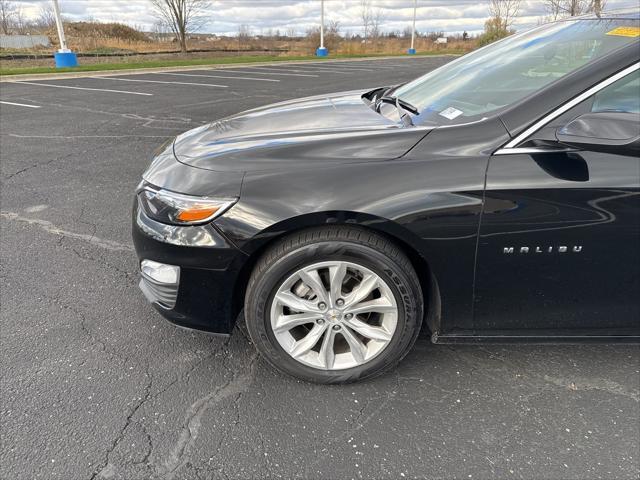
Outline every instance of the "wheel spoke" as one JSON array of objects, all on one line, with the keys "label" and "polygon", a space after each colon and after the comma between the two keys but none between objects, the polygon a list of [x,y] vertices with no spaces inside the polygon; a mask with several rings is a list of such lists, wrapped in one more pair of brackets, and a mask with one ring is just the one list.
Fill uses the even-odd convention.
[{"label": "wheel spoke", "polygon": [[396,311],[396,308],[393,303],[384,297],[380,298],[355,304],[345,309],[345,313],[351,313],[354,315],[365,313],[375,312],[380,313],[391,313]]},{"label": "wheel spoke", "polygon": [[373,326],[366,323],[354,317],[354,318],[345,321],[348,326],[365,337],[375,340],[383,341],[388,342],[391,338],[393,336],[382,327]]},{"label": "wheel spoke", "polygon": [[314,326],[305,337],[295,343],[291,349],[289,353],[294,357],[298,357],[303,355],[309,352],[317,343],[321,336],[325,333],[327,326],[315,324]]},{"label": "wheel spoke", "polygon": [[365,361],[366,347],[348,328],[342,328],[341,332],[343,336],[349,345],[351,353],[355,361],[359,364],[363,363]]},{"label": "wheel spoke", "polygon": [[316,304],[305,300],[299,297],[288,291],[282,292],[277,292],[275,299],[292,310],[298,312],[308,312],[319,313],[319,310]]},{"label": "wheel spoke", "polygon": [[328,297],[326,289],[323,284],[321,280],[317,270],[309,270],[311,271],[300,270],[298,274],[300,278],[307,286],[311,288],[318,298],[318,302],[322,301],[323,302],[328,303]]},{"label": "wheel spoke", "polygon": [[286,315],[283,314],[278,316],[275,323],[274,332],[282,332],[287,331],[297,326],[313,322],[317,319],[322,317],[320,313],[309,312],[305,313]]},{"label": "wheel spoke", "polygon": [[373,274],[366,274],[361,281],[358,286],[355,287],[346,300],[346,305],[348,306],[355,305],[360,302],[366,298],[377,288],[378,284],[378,279],[377,275]]},{"label": "wheel spoke", "polygon": [[333,266],[329,268],[330,276],[330,298],[333,306],[335,305],[335,301],[342,296],[342,288],[347,271],[346,264],[341,262],[337,266]]},{"label": "wheel spoke", "polygon": [[334,346],[335,332],[333,329],[328,329],[324,336],[323,340],[319,354],[320,360],[324,363],[324,368],[328,370],[332,369],[334,364],[335,358]]}]

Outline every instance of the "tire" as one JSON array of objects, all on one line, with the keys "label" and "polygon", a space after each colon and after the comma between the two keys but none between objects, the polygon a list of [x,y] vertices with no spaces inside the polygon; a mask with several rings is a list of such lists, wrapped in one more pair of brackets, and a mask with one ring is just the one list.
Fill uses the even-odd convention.
[{"label": "tire", "polygon": [[[421,327],[424,308],[421,285],[410,261],[397,246],[382,236],[357,227],[335,226],[307,230],[287,236],[268,249],[256,264],[249,281],[245,298],[245,320],[250,337],[263,357],[278,370],[305,381],[327,384],[349,383],[377,376],[397,365],[413,346]],[[306,321],[310,317],[316,318],[287,330],[295,317],[297,323]],[[307,350],[319,334],[319,340],[311,350]],[[299,305],[305,308],[290,308]]]}]

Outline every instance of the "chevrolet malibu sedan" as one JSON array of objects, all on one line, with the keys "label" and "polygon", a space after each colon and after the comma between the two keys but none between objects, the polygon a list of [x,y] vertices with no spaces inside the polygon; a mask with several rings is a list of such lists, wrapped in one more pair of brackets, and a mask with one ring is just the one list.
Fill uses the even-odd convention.
[{"label": "chevrolet malibu sedan", "polygon": [[413,345],[421,329],[429,333],[434,343],[603,340],[638,341],[640,334],[640,17],[637,10],[556,22],[508,38],[464,56],[408,83],[293,100],[240,113],[186,132],[159,150],[137,190],[133,212],[133,235],[141,270],[140,289],[161,314],[177,325],[229,336],[242,311],[251,339],[264,358],[281,371],[304,380],[323,383],[345,383],[372,377],[396,366]]}]

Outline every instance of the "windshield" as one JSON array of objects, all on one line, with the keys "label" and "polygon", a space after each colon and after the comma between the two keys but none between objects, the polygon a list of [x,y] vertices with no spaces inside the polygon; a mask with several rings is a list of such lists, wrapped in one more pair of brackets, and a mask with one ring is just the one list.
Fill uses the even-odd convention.
[{"label": "windshield", "polygon": [[393,94],[416,107],[420,114],[413,119],[415,124],[430,124],[441,125],[463,123],[479,119],[487,114],[499,111],[582,66],[619,48],[637,41],[640,34],[640,23],[636,20],[608,19],[579,19],[548,24],[510,37],[464,56],[398,88]]}]

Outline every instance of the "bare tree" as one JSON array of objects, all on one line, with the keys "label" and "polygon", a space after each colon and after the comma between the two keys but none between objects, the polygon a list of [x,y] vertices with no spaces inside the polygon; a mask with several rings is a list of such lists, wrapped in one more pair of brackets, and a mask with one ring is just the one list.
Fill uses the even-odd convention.
[{"label": "bare tree", "polygon": [[242,49],[241,48],[241,44],[248,44],[252,36],[253,36],[252,31],[250,26],[246,24],[239,25],[237,34],[238,50]]},{"label": "bare tree", "polygon": [[576,16],[582,14],[586,3],[582,0],[569,0],[560,5],[562,11],[563,11],[570,16]]},{"label": "bare tree", "polygon": [[[340,33],[341,26],[339,21],[331,20],[325,25],[324,32],[324,43],[326,48],[330,51],[337,52],[343,38]],[[314,52],[320,42],[320,28],[317,26],[306,30],[306,43],[309,49],[309,53]]]},{"label": "bare tree", "polygon": [[237,36],[240,38],[247,40],[252,36],[252,31],[250,26],[246,24],[241,24],[240,26],[239,24]]},{"label": "bare tree", "polygon": [[17,9],[15,4],[7,0],[0,0],[0,28],[3,34],[8,35],[10,32],[16,15]]},{"label": "bare tree", "polygon": [[548,17],[544,17],[540,23],[545,23],[548,21],[554,21],[558,19],[561,15],[561,11],[560,6],[562,0],[546,0],[546,8],[548,12]]},{"label": "bare tree", "polygon": [[40,8],[38,17],[36,21],[37,26],[42,29],[49,29],[54,27],[56,23],[55,14],[53,7],[49,1],[48,3],[41,5]]},{"label": "bare tree", "polygon": [[589,13],[595,13],[599,15],[605,7],[606,0],[546,0],[546,6],[552,20],[567,16],[576,16]]},{"label": "bare tree", "polygon": [[21,35],[25,35],[30,33],[31,28],[32,24],[25,15],[23,9],[20,7],[16,7],[15,14],[13,18],[13,29],[17,34]]},{"label": "bare tree", "polygon": [[363,24],[363,33],[365,48],[367,43],[369,36],[372,19],[372,15],[371,0],[361,0],[361,17]]},{"label": "bare tree", "polygon": [[175,35],[180,45],[181,52],[187,52],[187,34],[196,31],[202,26],[206,19],[206,12],[210,5],[209,0],[151,0],[156,16],[169,26]]},{"label": "bare tree", "polygon": [[514,31],[510,28],[519,12],[521,4],[521,0],[490,0],[489,10],[490,18],[485,21],[484,32],[478,38],[478,45],[483,46],[511,35]]},{"label": "bare tree", "polygon": [[333,35],[339,37],[340,37],[341,26],[340,21],[336,20],[330,20],[326,29],[329,35]]},{"label": "bare tree", "polygon": [[172,32],[171,28],[168,26],[164,20],[158,18],[152,26],[151,30],[151,34],[153,38],[157,41],[167,41],[167,34]]},{"label": "bare tree", "polygon": [[382,33],[382,28],[381,26],[384,21],[384,15],[383,10],[379,8],[374,10],[371,14],[370,19],[370,35],[376,46]]},{"label": "bare tree", "polygon": [[521,0],[491,0],[489,7],[490,15],[492,19],[499,28],[503,30],[508,31],[519,12],[521,4]]},{"label": "bare tree", "polygon": [[606,1],[607,0],[593,0],[593,11],[596,15],[600,16],[604,8]]}]

